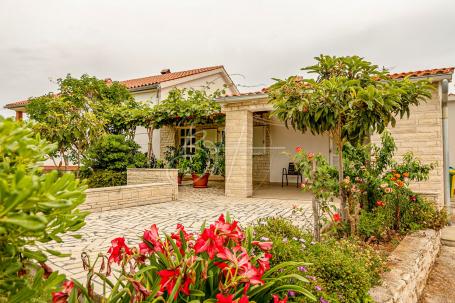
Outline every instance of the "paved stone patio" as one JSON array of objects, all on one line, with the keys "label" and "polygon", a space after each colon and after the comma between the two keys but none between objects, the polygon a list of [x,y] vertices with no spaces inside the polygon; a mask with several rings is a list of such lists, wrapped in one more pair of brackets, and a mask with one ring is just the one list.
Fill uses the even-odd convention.
[{"label": "paved stone patio", "polygon": [[[204,221],[209,224],[216,220],[220,214],[228,212],[237,220],[244,225],[255,222],[258,218],[273,216],[281,216],[290,218],[297,224],[301,226],[308,226],[311,221],[311,203],[303,193],[301,201],[264,198],[231,198],[225,197],[221,188],[217,187],[197,190],[184,185],[179,191],[179,200],[175,201],[90,214],[86,220],[86,226],[77,233],[82,235],[82,239],[75,239],[69,236],[63,236],[64,243],[49,243],[46,247],[66,253],[72,253],[71,257],[59,258],[52,256],[48,263],[53,269],[65,274],[69,277],[84,281],[86,274],[83,270],[80,256],[83,251],[87,252],[92,258],[99,252],[107,252],[111,239],[122,236],[126,238],[128,245],[137,245],[144,229],[156,223],[160,230],[166,232],[174,231],[177,223],[182,223],[190,232],[197,232]],[[304,215],[293,214],[293,205],[301,206],[305,211]]]}]

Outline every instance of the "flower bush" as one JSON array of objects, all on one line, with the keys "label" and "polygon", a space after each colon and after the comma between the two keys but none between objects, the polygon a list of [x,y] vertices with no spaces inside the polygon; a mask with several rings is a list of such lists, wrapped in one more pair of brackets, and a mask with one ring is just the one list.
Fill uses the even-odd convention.
[{"label": "flower bush", "polygon": [[[281,218],[268,218],[261,221],[254,228],[254,235],[264,241],[271,241],[275,244],[270,251],[272,255],[270,262],[271,266],[290,261],[296,262],[305,261],[312,264],[295,268],[294,272],[304,275],[311,283],[310,291],[318,298],[319,302],[328,302],[332,303],[341,302],[369,302],[368,292],[370,288],[379,283],[380,275],[384,267],[384,259],[381,255],[362,243],[351,240],[337,240],[333,238],[328,238],[317,243],[312,236],[292,224],[289,220]],[[293,298],[296,302],[308,302],[306,297]],[[288,296],[292,297],[292,291]],[[301,282],[296,281],[297,285]]]},{"label": "flower bush", "polygon": [[[407,227],[402,229],[402,213],[405,208],[409,208],[409,196],[417,200],[418,195],[408,187],[412,181],[423,181],[428,179],[430,171],[434,168],[434,164],[424,164],[411,153],[404,153],[401,162],[397,162],[393,157],[396,150],[395,142],[388,132],[384,132],[381,137],[381,147],[371,144],[360,146],[355,146],[346,143],[343,153],[343,158],[345,170],[343,182],[338,183],[338,173],[335,167],[328,164],[327,160],[320,154],[307,153],[302,149],[297,150],[294,159],[296,166],[309,181],[309,184],[303,184],[302,189],[311,191],[317,200],[323,213],[319,216],[322,222],[330,218],[337,231],[354,235],[358,235],[358,229],[361,219],[365,224],[365,218],[371,218],[371,212],[388,204],[387,209],[391,209],[393,204],[394,215],[385,218],[381,211],[377,212],[382,218],[392,220],[391,224],[385,223],[383,227],[400,232],[415,229]],[[347,208],[344,212],[347,216],[345,222],[340,215],[341,211],[332,207],[335,198],[339,198],[339,186],[342,186]],[[425,226],[420,220],[425,220],[420,216],[408,216],[406,225]],[[418,212],[418,205],[424,209],[432,208],[430,203],[413,203],[413,212]],[[439,217],[443,221],[443,215],[433,206],[433,216]],[[362,226],[363,232],[370,227]]]},{"label": "flower bush", "polygon": [[[177,225],[176,231],[161,238],[157,226],[153,225],[143,233],[142,240],[137,247],[129,247],[123,237],[113,239],[107,255],[100,254],[95,262],[91,263],[87,255],[84,255],[84,266],[88,271],[87,287],[84,287],[76,281],[71,295],[77,294],[92,303],[96,298],[105,302],[208,302],[228,303],[267,302],[286,303],[289,290],[296,296],[303,296],[315,302],[315,297],[304,287],[310,280],[293,270],[300,266],[309,266],[306,262],[299,261],[283,262],[271,268],[270,264],[272,244],[270,241],[256,241],[252,239],[252,228],[243,230],[237,222],[221,215],[217,221],[208,227],[203,226],[199,235],[187,232],[181,224]],[[96,276],[101,278],[108,290],[101,294],[102,300],[93,292],[92,279]],[[102,262],[98,270],[95,270],[98,262]],[[118,266],[118,270],[113,270],[114,263]],[[300,284],[296,285],[297,280]]]}]

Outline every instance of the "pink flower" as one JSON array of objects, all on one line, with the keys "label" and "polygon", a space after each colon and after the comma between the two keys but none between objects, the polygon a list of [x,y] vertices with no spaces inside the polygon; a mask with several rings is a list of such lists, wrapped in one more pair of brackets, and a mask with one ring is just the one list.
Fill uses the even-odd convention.
[{"label": "pink flower", "polygon": [[132,253],[130,249],[125,243],[125,238],[123,237],[118,237],[120,238],[116,238],[111,241],[112,246],[109,248],[108,253],[110,255],[108,259],[110,263],[114,262],[118,264],[119,264],[122,259],[123,259],[124,255],[131,255]]},{"label": "pink flower", "polygon": [[383,207],[385,205],[383,201],[379,200],[377,201],[376,202],[376,206]]},{"label": "pink flower", "polygon": [[273,242],[267,242],[251,241],[252,245],[258,246],[262,251],[270,251],[272,248]]},{"label": "pink flower", "polygon": [[156,252],[163,252],[163,245],[159,236],[158,229],[156,225],[157,224],[152,224],[149,230],[145,230],[143,234],[143,240],[145,241],[139,244],[139,250],[140,254],[144,254]]},{"label": "pink flower", "polygon": [[313,152],[309,152],[307,155],[308,160],[312,160],[314,157],[314,153]]},{"label": "pink flower", "polygon": [[204,252],[208,253],[210,259],[213,259],[216,253],[223,251],[224,242],[223,238],[216,235],[214,226],[213,225],[209,228],[205,228],[196,241],[195,246],[195,252],[198,254]]}]

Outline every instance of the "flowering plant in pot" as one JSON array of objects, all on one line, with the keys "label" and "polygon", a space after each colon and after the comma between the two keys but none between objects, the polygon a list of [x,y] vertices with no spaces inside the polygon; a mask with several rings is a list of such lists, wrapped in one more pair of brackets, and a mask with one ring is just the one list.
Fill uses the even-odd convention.
[{"label": "flowering plant in pot", "polygon": [[[177,302],[232,303],[265,302],[286,303],[288,291],[314,302],[314,297],[302,284],[296,285],[296,281],[309,282],[306,278],[295,272],[296,267],[308,265],[302,262],[284,262],[270,268],[272,242],[253,241],[251,227],[245,230],[240,227],[237,221],[233,221],[227,216],[221,215],[216,222],[207,227],[203,225],[198,235],[187,232],[182,225],[178,224],[175,232],[160,238],[156,224],[144,231],[141,241],[137,247],[129,247],[123,238],[114,238],[106,256],[100,253],[93,265],[85,254],[84,265],[88,272],[87,287],[82,286],[79,282],[74,281],[73,296],[84,297],[84,302],[93,302],[95,296],[99,302],[115,303],[120,302]],[[102,278],[104,294],[96,296],[93,291],[92,281],[96,277]],[[102,263],[99,271],[95,270],[98,261]],[[118,269],[112,278],[114,264]]]},{"label": "flowering plant in pot", "polygon": [[193,183],[193,188],[206,188],[208,183],[209,175],[210,177],[210,172],[213,166],[213,163],[210,150],[203,141],[198,141],[196,144],[196,150],[194,154],[191,158],[191,168]]}]

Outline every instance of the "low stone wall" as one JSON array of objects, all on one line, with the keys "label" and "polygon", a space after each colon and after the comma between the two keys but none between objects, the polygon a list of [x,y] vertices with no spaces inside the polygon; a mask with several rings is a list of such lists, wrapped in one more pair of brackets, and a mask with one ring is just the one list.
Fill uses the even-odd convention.
[{"label": "low stone wall", "polygon": [[441,244],[441,231],[425,230],[406,236],[403,240],[388,258],[391,270],[383,275],[383,284],[370,290],[370,294],[375,302],[380,303],[417,303],[424,288],[432,266],[439,252]]},{"label": "low stone wall", "polygon": [[127,184],[130,185],[150,183],[160,182],[161,183],[169,183],[177,187],[177,181],[178,169],[159,169],[137,168],[131,168],[127,170]]},{"label": "low stone wall", "polygon": [[100,212],[104,211],[131,207],[152,204],[162,202],[172,201],[177,199],[177,190],[175,185],[167,182],[158,182],[154,183],[132,185],[108,187],[88,189],[86,192],[86,200],[79,208],[82,210],[88,210],[92,212]]}]

